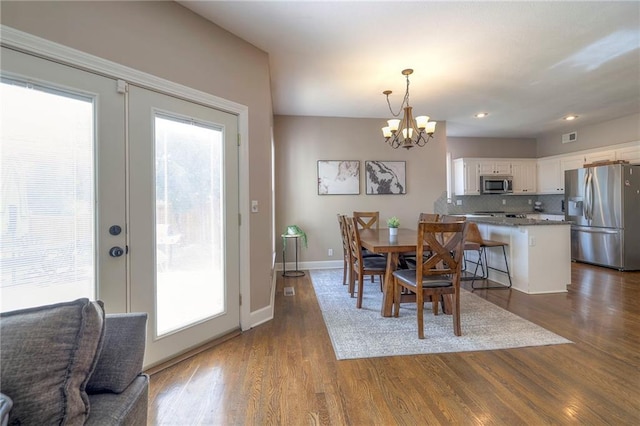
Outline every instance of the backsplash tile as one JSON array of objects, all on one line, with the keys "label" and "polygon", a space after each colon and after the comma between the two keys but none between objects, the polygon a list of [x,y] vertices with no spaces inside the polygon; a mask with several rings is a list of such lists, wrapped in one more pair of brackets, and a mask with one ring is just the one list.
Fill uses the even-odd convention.
[{"label": "backsplash tile", "polygon": [[[452,203],[448,204],[445,191],[439,199],[434,202],[434,212],[442,214],[459,214],[476,212],[481,211],[503,211],[509,213],[519,213],[534,212],[534,203],[538,201],[542,202],[543,213],[562,214],[562,205],[563,195],[489,195],[467,196],[453,196]],[[455,204],[459,199],[462,203],[462,205]]]}]

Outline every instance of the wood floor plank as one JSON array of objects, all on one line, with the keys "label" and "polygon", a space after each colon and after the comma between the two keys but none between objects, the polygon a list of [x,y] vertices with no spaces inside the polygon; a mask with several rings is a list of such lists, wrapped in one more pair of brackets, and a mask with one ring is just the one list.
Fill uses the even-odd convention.
[{"label": "wood floor plank", "polygon": [[[490,424],[494,425],[543,424],[640,425],[640,272],[623,272],[582,264],[572,264],[572,283],[565,294],[527,295],[514,290],[481,290],[474,293],[491,302],[574,342],[570,344],[488,351],[346,360],[337,361],[309,277],[277,279],[274,319],[151,376],[149,403],[149,423],[156,425],[299,425]],[[295,296],[283,296],[284,286],[295,287]],[[341,285],[336,291],[346,291]]]}]

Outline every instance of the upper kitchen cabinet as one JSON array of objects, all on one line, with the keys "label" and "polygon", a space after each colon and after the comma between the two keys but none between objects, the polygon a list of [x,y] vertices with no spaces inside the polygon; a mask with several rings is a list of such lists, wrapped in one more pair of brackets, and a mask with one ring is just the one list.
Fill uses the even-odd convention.
[{"label": "upper kitchen cabinet", "polygon": [[461,158],[453,160],[454,168],[454,190],[456,195],[480,195],[480,161],[473,159],[468,159]]},{"label": "upper kitchen cabinet", "polygon": [[488,159],[484,159],[479,162],[479,171],[480,175],[488,175],[492,174],[503,175],[511,175],[511,162],[509,161]]},{"label": "upper kitchen cabinet", "polygon": [[603,151],[592,152],[584,154],[584,164],[590,164],[596,162],[601,162],[612,161],[616,160],[616,154],[615,150],[605,150]]},{"label": "upper kitchen cabinet", "polygon": [[511,160],[511,173],[513,177],[513,194],[531,194],[536,193],[537,181],[537,160]]},{"label": "upper kitchen cabinet", "polygon": [[541,159],[537,161],[537,192],[540,194],[559,194],[564,193],[564,184],[563,182],[564,178],[561,174],[560,162],[560,158],[551,158],[549,159]]},{"label": "upper kitchen cabinet", "polygon": [[573,155],[569,156],[545,158],[537,160],[537,194],[564,194],[564,171],[583,167],[585,159],[584,155]]},{"label": "upper kitchen cabinet", "polygon": [[640,164],[640,142],[633,144],[629,145],[619,148],[615,149],[615,160],[622,160],[627,161],[631,164]]}]

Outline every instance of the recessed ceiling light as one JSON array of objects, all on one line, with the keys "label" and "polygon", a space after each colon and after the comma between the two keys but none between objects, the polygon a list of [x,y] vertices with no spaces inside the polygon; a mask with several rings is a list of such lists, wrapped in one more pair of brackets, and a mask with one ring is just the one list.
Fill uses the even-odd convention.
[{"label": "recessed ceiling light", "polygon": [[563,120],[570,121],[574,120],[579,117],[576,115],[569,115],[563,118],[565,119]]},{"label": "recessed ceiling light", "polygon": [[489,115],[489,114],[485,112],[483,112],[475,114],[475,117],[478,118],[483,118]]}]

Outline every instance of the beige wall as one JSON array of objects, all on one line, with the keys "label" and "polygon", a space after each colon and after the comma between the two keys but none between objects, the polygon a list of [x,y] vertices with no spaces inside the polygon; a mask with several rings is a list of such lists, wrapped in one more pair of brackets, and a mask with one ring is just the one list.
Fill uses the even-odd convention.
[{"label": "beige wall", "polygon": [[[640,114],[633,114],[628,116],[605,122],[596,124],[584,124],[577,121],[576,126],[565,131],[546,134],[538,138],[537,152],[537,156],[541,157],[562,154],[583,150],[605,147],[611,145],[629,142],[640,141]],[[577,140],[574,142],[562,144],[562,134],[571,132],[577,130]],[[585,118],[587,122],[589,118]]]},{"label": "beige wall", "polygon": [[[351,214],[354,210],[367,211],[380,211],[381,221],[395,215],[399,217],[403,227],[415,228],[419,212],[434,212],[434,201],[440,197],[446,189],[445,171],[446,143],[446,122],[439,122],[434,138],[424,148],[394,149],[384,143],[380,129],[385,121],[380,119],[339,118],[283,116],[274,116],[276,186],[276,232],[279,236],[289,224],[297,224],[307,232],[310,248],[301,251],[299,259],[303,262],[341,260],[342,250],[336,213]],[[317,160],[360,160],[360,195],[318,195],[317,190]],[[364,163],[368,160],[406,161],[407,185],[407,195],[366,195],[364,183]],[[334,257],[327,257],[327,248],[334,248]],[[277,248],[281,251],[281,244],[278,240]],[[278,262],[283,261],[279,252]]]},{"label": "beige wall", "polygon": [[251,312],[270,305],[271,261],[271,175],[270,171],[272,114],[268,54],[173,2],[2,2],[1,19],[2,24],[183,85],[247,106],[249,111],[249,137],[250,199],[259,200],[260,212],[250,216],[251,262]]},{"label": "beige wall", "polygon": [[536,158],[536,139],[532,138],[497,138],[463,137],[448,137],[447,140],[448,147],[453,159],[462,157],[499,158]]},{"label": "beige wall", "polygon": [[[528,138],[500,138],[448,137],[447,141],[449,150],[454,158],[466,157],[493,158],[536,158],[580,151],[640,140],[640,114],[634,114],[605,122],[594,124],[580,124],[561,132],[553,132],[542,135],[536,139]],[[570,143],[562,144],[562,134],[577,131],[577,141]]]}]

